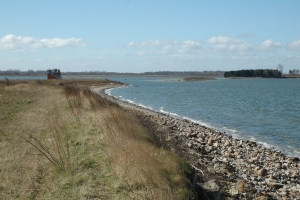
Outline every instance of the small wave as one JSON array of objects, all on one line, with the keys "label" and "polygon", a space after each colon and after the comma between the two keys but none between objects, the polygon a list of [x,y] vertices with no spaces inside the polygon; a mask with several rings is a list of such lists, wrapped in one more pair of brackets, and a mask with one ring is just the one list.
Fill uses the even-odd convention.
[{"label": "small wave", "polygon": [[105,94],[112,96],[111,94],[111,90],[113,89],[106,89],[105,92]]},{"label": "small wave", "polygon": [[[292,146],[286,146],[284,147],[276,145],[271,141],[267,142],[263,139],[254,135],[251,135],[243,133],[242,131],[224,126],[222,127],[211,124],[207,122],[180,115],[176,113],[167,111],[163,108],[165,107],[160,107],[159,112],[166,115],[177,118],[178,119],[185,119],[202,126],[208,127],[229,135],[236,139],[253,141],[262,146],[269,149],[273,149],[277,151],[279,151],[290,156],[300,157],[300,150]],[[123,98],[120,94],[120,96],[114,96],[115,97],[125,102],[151,110],[156,111],[158,111],[149,106],[147,106],[141,103],[138,103],[132,100]],[[113,89],[109,89],[105,90],[105,93],[113,97],[111,90],[115,89],[117,88],[111,88]],[[132,86],[126,86],[129,87],[134,87]]]},{"label": "small wave", "polygon": [[169,112],[164,110],[162,106],[161,109],[158,111],[164,114],[172,116],[177,118],[180,116],[176,113]]}]

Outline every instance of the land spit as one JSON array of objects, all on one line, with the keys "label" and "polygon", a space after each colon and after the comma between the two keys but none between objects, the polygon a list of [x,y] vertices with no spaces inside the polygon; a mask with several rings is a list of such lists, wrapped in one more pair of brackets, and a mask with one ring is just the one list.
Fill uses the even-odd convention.
[{"label": "land spit", "polygon": [[107,88],[117,87],[122,85],[109,85],[106,87],[92,87],[92,90],[96,93],[117,103],[126,110],[139,118],[144,125],[151,129],[161,146],[179,154],[187,159],[196,172],[194,180],[194,184],[196,188],[209,180],[215,179],[217,184],[219,184],[221,189],[221,199],[255,199],[259,200],[272,199],[300,199],[300,163],[298,157],[290,157],[278,151],[272,149],[268,149],[252,141],[236,139],[229,135],[208,127],[200,125],[185,119],[180,119],[125,102],[104,93]]},{"label": "land spit", "polygon": [[185,77],[180,79],[179,81],[191,82],[198,81],[205,81],[212,80],[216,80],[215,78],[211,77],[196,76],[192,76],[194,77]]}]

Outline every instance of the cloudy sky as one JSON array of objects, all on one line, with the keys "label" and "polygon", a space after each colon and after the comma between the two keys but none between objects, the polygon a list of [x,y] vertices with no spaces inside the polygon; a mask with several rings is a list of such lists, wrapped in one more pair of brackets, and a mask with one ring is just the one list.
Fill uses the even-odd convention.
[{"label": "cloudy sky", "polygon": [[291,69],[300,69],[300,1],[296,0],[283,1],[279,0],[211,1],[190,0],[184,1],[158,0],[116,0],[112,1],[92,0],[85,1],[69,0],[59,1],[55,0],[49,1],[32,0],[28,1],[19,0],[1,1],[0,12],[0,70],[17,69],[24,71],[31,69],[36,70],[43,70],[51,68],[59,68],[63,71],[97,71],[130,72],[163,71],[194,71],[217,70],[258,69],[266,68],[275,69],[278,64],[283,64],[285,72]]}]

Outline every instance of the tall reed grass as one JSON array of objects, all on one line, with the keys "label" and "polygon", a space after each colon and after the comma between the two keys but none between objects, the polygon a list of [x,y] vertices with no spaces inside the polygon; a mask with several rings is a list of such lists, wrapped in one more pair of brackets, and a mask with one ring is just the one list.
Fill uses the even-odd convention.
[{"label": "tall reed grass", "polygon": [[122,108],[116,103],[96,94],[89,89],[91,85],[102,86],[109,83],[105,81],[82,81],[71,80],[63,81],[32,81],[20,83],[10,81],[10,86],[0,82],[0,101],[1,105],[0,112],[0,155],[3,162],[0,162],[1,173],[0,182],[0,199],[193,199],[193,193],[191,184],[186,176],[191,170],[185,161],[176,155],[163,149],[153,145],[154,139],[146,128],[142,126],[138,119]]}]

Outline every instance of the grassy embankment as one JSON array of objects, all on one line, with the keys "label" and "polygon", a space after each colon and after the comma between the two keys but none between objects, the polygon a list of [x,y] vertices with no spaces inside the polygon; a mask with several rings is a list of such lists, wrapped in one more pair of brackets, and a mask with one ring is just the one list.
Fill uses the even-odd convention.
[{"label": "grassy embankment", "polygon": [[[0,199],[187,199],[193,195],[190,183],[185,175],[190,169],[186,163],[179,157],[163,149],[156,147],[152,144],[153,140],[147,130],[142,126],[136,118],[130,115],[116,104],[100,97],[84,87],[79,88],[73,85],[71,81],[7,81],[0,81],[0,178]],[[108,81],[74,81],[79,85],[105,85]]]}]

